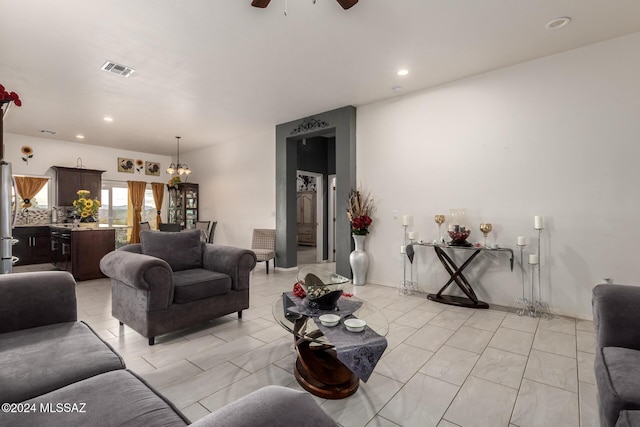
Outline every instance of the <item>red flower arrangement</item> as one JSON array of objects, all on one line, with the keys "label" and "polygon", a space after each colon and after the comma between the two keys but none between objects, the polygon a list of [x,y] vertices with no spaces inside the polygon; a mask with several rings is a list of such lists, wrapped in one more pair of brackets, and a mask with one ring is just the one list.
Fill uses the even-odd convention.
[{"label": "red flower arrangement", "polygon": [[306,295],[306,293],[302,287],[297,281],[294,285],[293,290],[293,295],[300,298],[304,298]]},{"label": "red flower arrangement", "polygon": [[351,222],[351,226],[353,234],[358,235],[366,235],[368,232],[368,227],[372,224],[372,220],[368,215],[364,215],[354,218]]},{"label": "red flower arrangement", "polygon": [[357,235],[367,235],[369,232],[368,228],[372,225],[372,220],[371,216],[374,211],[373,199],[371,198],[369,194],[363,195],[360,191],[352,190],[349,199],[349,204],[347,210],[347,215],[351,225],[352,234]]},{"label": "red flower arrangement", "polygon": [[13,101],[16,106],[20,107],[22,104],[18,94],[15,92],[8,92],[3,85],[0,84],[0,105],[2,104],[9,103]]}]

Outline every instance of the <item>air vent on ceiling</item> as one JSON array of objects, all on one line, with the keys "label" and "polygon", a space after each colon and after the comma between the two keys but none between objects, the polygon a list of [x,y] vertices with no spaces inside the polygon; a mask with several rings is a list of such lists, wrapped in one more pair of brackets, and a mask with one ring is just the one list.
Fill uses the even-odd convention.
[{"label": "air vent on ceiling", "polygon": [[133,68],[129,67],[109,61],[108,61],[100,68],[105,71],[106,71],[126,77],[127,77],[134,73],[135,71]]}]

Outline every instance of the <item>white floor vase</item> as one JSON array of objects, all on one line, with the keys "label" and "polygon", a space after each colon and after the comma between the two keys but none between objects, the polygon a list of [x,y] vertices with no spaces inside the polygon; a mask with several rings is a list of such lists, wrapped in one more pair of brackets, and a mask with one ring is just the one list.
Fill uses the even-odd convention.
[{"label": "white floor vase", "polygon": [[355,245],[355,250],[350,253],[349,259],[353,275],[352,281],[354,285],[365,285],[366,281],[366,277],[369,261],[369,257],[365,250],[364,250],[366,235],[352,235]]}]

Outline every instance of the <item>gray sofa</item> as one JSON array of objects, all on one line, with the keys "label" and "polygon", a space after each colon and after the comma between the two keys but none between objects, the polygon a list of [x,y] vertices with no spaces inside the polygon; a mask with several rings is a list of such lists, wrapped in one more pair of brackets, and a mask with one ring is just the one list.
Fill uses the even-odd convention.
[{"label": "gray sofa", "polygon": [[[3,405],[0,411],[0,425],[5,426],[186,426],[190,421],[165,398],[134,373],[126,369],[123,359],[84,323],[77,321],[75,281],[68,272],[35,272],[0,275],[0,401]],[[194,426],[254,427],[262,425],[277,426],[332,426],[336,425],[315,402],[310,395],[282,387],[270,386],[258,390],[197,421]]]},{"label": "gray sofa", "polygon": [[640,375],[640,286],[612,285],[597,285],[593,290],[592,302],[596,337],[595,372],[599,401],[601,426],[640,426]]},{"label": "gray sofa", "polygon": [[200,230],[187,230],[180,232],[141,231],[140,235],[141,243],[126,245],[104,256],[100,263],[101,272],[112,279],[112,313],[115,318],[149,339],[149,344],[153,345],[156,336],[176,331],[235,312],[241,317],[243,310],[249,308],[249,283],[250,273],[256,265],[255,253],[246,249],[202,243],[200,239]]}]

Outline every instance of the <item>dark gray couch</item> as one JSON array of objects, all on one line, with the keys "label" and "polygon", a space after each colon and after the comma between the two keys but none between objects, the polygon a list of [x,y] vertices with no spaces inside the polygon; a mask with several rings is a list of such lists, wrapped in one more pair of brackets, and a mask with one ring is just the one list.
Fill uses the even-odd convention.
[{"label": "dark gray couch", "polygon": [[600,422],[602,426],[640,426],[640,403],[640,286],[612,285],[597,285],[593,290],[592,303],[596,336],[595,373],[599,399],[600,413]]},{"label": "dark gray couch", "polygon": [[[0,275],[0,403],[4,404],[0,413],[0,426],[23,426],[186,426],[190,421],[168,401],[134,373],[126,369],[123,359],[84,323],[77,321],[75,281],[68,272],[38,272]],[[269,386],[256,391],[197,421],[196,426],[252,427],[264,425],[275,426],[336,426],[308,394],[276,386]]]},{"label": "dark gray couch", "polygon": [[201,243],[199,230],[186,230],[181,232],[144,231],[140,233],[141,243],[126,245],[108,254],[101,260],[100,267],[103,273],[112,279],[112,313],[115,318],[149,339],[149,344],[153,345],[155,336],[176,331],[235,312],[241,317],[243,310],[249,308],[249,283],[250,273],[256,265],[255,253],[246,249]]}]

